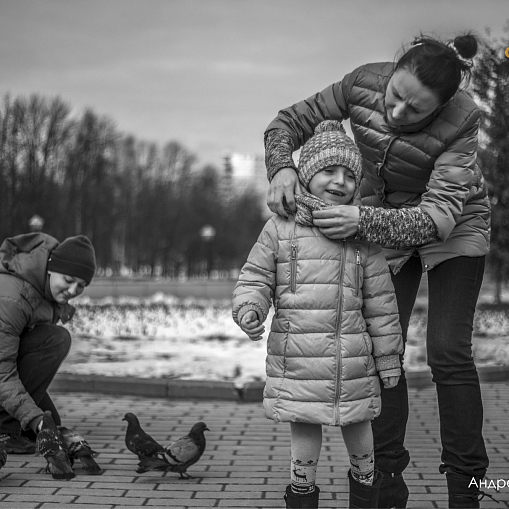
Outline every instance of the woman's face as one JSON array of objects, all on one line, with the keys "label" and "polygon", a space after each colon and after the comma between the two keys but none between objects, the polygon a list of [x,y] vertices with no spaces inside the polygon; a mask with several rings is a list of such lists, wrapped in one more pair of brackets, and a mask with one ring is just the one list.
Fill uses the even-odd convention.
[{"label": "woman's face", "polygon": [[440,105],[438,97],[433,91],[423,85],[412,73],[405,69],[399,69],[392,76],[388,84],[385,99],[385,105],[388,125],[397,127],[405,125],[417,123],[425,118],[435,111]]},{"label": "woman's face", "polygon": [[86,282],[83,279],[63,274],[57,272],[49,271],[48,273],[50,277],[50,291],[55,301],[60,304],[67,304],[69,300],[83,293],[86,286]]}]

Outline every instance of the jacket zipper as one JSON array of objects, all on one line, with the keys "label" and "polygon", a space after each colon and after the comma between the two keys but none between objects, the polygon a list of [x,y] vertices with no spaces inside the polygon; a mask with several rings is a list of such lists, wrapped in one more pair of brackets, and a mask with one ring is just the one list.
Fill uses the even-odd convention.
[{"label": "jacket zipper", "polygon": [[360,256],[360,250],[356,248],[356,270],[355,272],[356,288],[355,296],[359,296],[360,292],[360,265],[361,261]]},{"label": "jacket zipper", "polygon": [[290,291],[294,293],[295,293],[296,289],[296,283],[297,261],[297,249],[296,244],[292,242],[291,245],[291,250],[290,273]]},{"label": "jacket zipper", "polygon": [[335,334],[337,346],[337,350],[336,361],[337,365],[336,374],[336,393],[334,409],[334,424],[339,424],[339,403],[341,392],[341,366],[342,360],[340,340],[341,311],[343,299],[343,290],[344,274],[346,250],[346,240],[343,240],[342,247],[342,254],[340,271],[339,294],[336,319]]}]

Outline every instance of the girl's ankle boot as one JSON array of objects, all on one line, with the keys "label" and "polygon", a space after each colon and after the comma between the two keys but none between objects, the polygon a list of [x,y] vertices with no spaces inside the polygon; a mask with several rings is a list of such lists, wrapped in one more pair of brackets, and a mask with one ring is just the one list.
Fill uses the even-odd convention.
[{"label": "girl's ankle boot", "polygon": [[480,500],[486,496],[494,500],[495,500],[492,496],[480,490],[480,486],[481,479],[470,477],[465,475],[451,474],[446,474],[449,499],[449,508],[480,508]]},{"label": "girl's ankle boot", "polygon": [[409,495],[409,491],[407,486],[401,473],[397,474],[379,471],[381,478],[381,484],[379,496],[379,509],[386,509],[393,508],[400,509],[404,509],[406,508]]},{"label": "girl's ankle boot", "polygon": [[373,485],[369,486],[365,485],[354,480],[349,469],[348,475],[350,492],[349,497],[349,509],[375,509],[379,508],[378,501],[379,494],[381,483],[381,477],[376,470],[375,473],[373,483]]},{"label": "girl's ankle boot", "polygon": [[317,509],[319,506],[319,495],[320,491],[318,487],[319,486],[315,486],[315,491],[312,493],[304,495],[300,495],[296,494],[291,491],[291,487],[290,485],[286,487],[286,492],[284,498],[286,502],[286,509]]}]

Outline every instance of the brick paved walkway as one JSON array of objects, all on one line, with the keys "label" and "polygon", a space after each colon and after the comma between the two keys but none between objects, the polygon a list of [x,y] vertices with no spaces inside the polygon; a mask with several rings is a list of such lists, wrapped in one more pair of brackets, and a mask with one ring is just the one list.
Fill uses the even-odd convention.
[{"label": "brick paved walkway", "polygon": [[[242,403],[229,401],[177,400],[153,399],[81,393],[59,393],[55,397],[66,425],[81,432],[99,453],[97,460],[105,470],[102,476],[85,475],[82,469],[76,468],[77,477],[70,481],[57,481],[44,472],[45,460],[38,456],[10,455],[7,463],[0,472],[0,508],[17,509],[80,509],[115,509],[143,507],[200,508],[222,507],[283,508],[282,493],[288,481],[289,443],[288,425],[274,425],[263,416],[260,403]],[[411,491],[408,508],[446,508],[445,478],[438,473],[440,450],[436,403],[434,388],[411,389],[411,413],[406,440],[413,459],[405,475]],[[173,473],[135,473],[137,460],[125,447],[124,440],[126,425],[121,419],[127,410],[136,413],[147,431],[163,444],[186,433],[196,421],[203,420],[209,427],[207,448],[200,462],[189,469],[194,478],[186,482]],[[489,478],[509,480],[509,381],[482,385],[485,408],[485,436],[491,461]],[[324,427],[324,441],[317,482],[322,487],[321,508],[344,508],[347,504],[347,456],[339,430]],[[484,509],[509,507],[509,486],[497,493],[487,490],[500,501],[498,505],[486,497],[481,504]]]}]

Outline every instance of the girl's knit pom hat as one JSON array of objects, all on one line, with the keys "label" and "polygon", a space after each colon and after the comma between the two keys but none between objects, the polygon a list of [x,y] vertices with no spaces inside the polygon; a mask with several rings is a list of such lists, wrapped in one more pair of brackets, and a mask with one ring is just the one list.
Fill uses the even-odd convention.
[{"label": "girl's knit pom hat", "polygon": [[47,265],[47,270],[74,277],[81,278],[89,285],[94,275],[96,268],[95,252],[91,241],[83,235],[73,237],[69,237],[56,247],[51,253]]},{"label": "girl's knit pom hat", "polygon": [[301,151],[298,166],[298,172],[299,180],[307,190],[311,180],[318,172],[327,167],[335,165],[340,165],[349,168],[354,175],[357,188],[362,177],[362,157],[358,148],[351,138],[347,135],[343,127],[339,121],[332,120],[328,120],[320,123],[315,129],[314,135],[304,145]]}]

